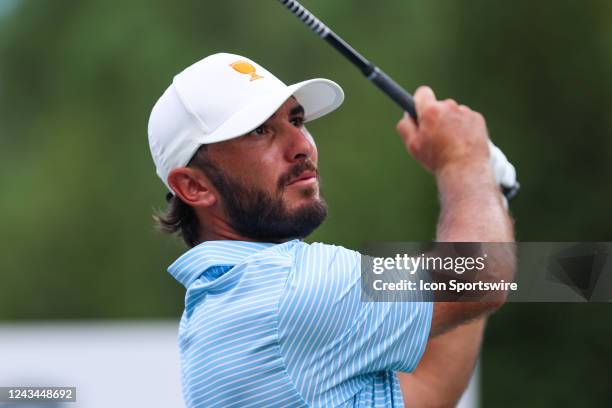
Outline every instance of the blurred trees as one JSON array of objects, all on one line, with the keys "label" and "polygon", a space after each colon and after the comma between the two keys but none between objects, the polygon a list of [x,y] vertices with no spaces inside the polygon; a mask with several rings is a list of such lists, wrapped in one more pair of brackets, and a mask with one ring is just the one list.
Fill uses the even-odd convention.
[{"label": "blurred trees", "polygon": [[[150,109],[178,71],[206,55],[221,51],[241,53],[265,65],[287,83],[318,76],[332,78],[345,88],[347,99],[342,109],[309,126],[319,145],[324,192],[331,208],[329,219],[311,239],[358,248],[363,241],[432,240],[437,212],[436,193],[431,177],[407,156],[393,128],[401,112],[352,67],[274,1],[182,1],[139,0],[123,1],[17,1],[15,10],[0,17],[0,154],[2,281],[0,288],[1,319],[177,317],[182,310],[183,289],[164,270],[183,250],[180,242],[154,232],[151,211],[164,205],[164,188],[155,173],[148,149],[146,129]],[[303,3],[364,54],[409,89],[429,83],[441,98],[452,97],[477,109],[487,117],[492,137],[516,165],[524,189],[512,206],[520,241],[610,241],[612,228],[610,213],[612,77],[612,4],[601,0],[489,2],[482,0],[452,2],[416,0],[379,3],[363,0],[310,0]],[[604,406],[612,404],[609,305],[511,305],[492,318],[483,355],[484,406]]]}]

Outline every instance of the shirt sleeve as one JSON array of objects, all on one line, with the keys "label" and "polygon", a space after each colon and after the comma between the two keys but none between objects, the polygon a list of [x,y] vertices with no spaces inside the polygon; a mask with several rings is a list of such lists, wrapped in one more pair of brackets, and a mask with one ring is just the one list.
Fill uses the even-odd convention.
[{"label": "shirt sleeve", "polygon": [[358,391],[368,376],[383,371],[413,371],[424,352],[430,328],[432,312],[432,302],[361,302],[361,254],[341,247],[322,244],[302,244],[295,250],[293,270],[289,277],[279,305],[279,345],[290,377],[305,399],[312,403],[321,400],[341,402],[345,395]]}]

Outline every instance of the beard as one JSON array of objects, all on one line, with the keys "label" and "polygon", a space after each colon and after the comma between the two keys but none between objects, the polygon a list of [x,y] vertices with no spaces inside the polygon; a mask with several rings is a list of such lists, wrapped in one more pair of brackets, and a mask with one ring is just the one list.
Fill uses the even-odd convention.
[{"label": "beard", "polygon": [[[218,167],[209,161],[203,169],[219,193],[227,216],[229,225],[237,232],[244,236],[257,241],[282,242],[292,239],[301,239],[307,236],[319,226],[325,219],[327,215],[327,204],[320,195],[309,203],[294,209],[289,210],[282,200],[282,194],[290,181],[305,171],[317,171],[313,163],[308,160],[296,164],[278,179],[275,195],[266,191],[245,185],[240,180],[231,178]],[[314,186],[303,187],[300,193],[304,198],[316,197],[317,190]]]}]

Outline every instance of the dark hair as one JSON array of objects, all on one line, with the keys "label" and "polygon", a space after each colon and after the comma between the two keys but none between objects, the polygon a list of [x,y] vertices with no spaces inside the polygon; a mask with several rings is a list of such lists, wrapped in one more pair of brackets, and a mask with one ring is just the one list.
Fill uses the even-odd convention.
[{"label": "dark hair", "polygon": [[[167,208],[163,211],[158,211],[152,216],[159,230],[165,233],[179,235],[189,247],[193,247],[197,245],[201,242],[200,233],[200,224],[193,208],[185,203],[179,197],[169,192],[166,198],[168,203]],[[187,167],[197,168],[204,171],[211,166],[210,160],[206,152],[206,145],[201,145],[187,165]]]}]

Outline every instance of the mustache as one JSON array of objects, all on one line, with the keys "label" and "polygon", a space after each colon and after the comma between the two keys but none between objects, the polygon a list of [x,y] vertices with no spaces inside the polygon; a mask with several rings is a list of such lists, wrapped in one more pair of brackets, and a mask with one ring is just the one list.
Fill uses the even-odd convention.
[{"label": "mustache", "polygon": [[297,177],[306,171],[312,171],[316,173],[317,180],[319,177],[319,173],[317,168],[312,161],[309,159],[298,163],[293,166],[284,174],[279,178],[278,183],[278,189],[281,190],[293,179]]}]

